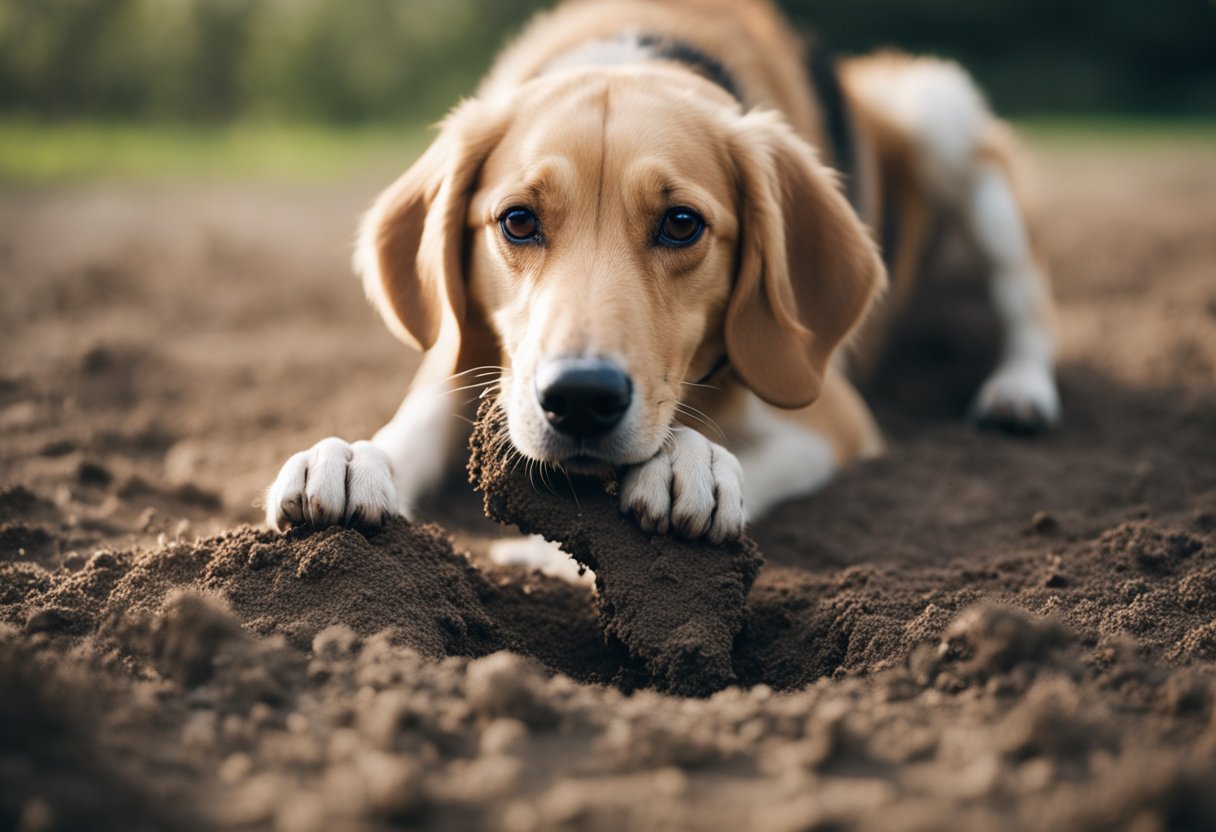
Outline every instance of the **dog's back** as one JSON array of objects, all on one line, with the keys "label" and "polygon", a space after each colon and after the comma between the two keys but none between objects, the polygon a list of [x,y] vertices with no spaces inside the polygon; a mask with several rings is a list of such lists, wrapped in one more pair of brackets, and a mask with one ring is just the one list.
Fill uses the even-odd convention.
[{"label": "dog's back", "polygon": [[509,90],[561,62],[620,64],[666,54],[677,62],[696,64],[698,55],[719,66],[726,75],[716,80],[707,66],[700,67],[709,78],[729,85],[743,107],[779,110],[797,133],[813,145],[823,145],[822,119],[807,74],[805,45],[769,0],[574,0],[536,17],[501,55],[479,89],[478,97],[492,96]]}]

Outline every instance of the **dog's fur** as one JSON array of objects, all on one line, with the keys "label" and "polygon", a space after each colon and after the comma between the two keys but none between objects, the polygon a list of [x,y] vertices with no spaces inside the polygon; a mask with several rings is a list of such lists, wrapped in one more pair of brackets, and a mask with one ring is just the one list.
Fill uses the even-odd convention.
[{"label": "dog's fur", "polygon": [[[954,63],[886,53],[839,63],[839,82],[764,0],[581,0],[538,17],[499,60],[476,94],[451,112],[433,146],[377,200],[362,225],[354,263],[390,330],[427,355],[401,410],[369,443],[327,439],[288,460],[268,494],[269,524],[379,523],[388,514],[408,514],[460,459],[462,388],[495,382],[509,419],[511,441],[524,457],[557,467],[597,461],[619,472],[622,505],[647,529],[718,540],[732,537],[776,502],[815,490],[843,465],[882,450],[881,432],[844,374],[875,352],[887,322],[910,295],[933,211],[955,215],[985,261],[1005,341],[1002,361],[976,397],[977,418],[1013,427],[1045,427],[1058,420],[1048,284],[1029,241],[1008,131],[989,111],[967,75]],[[601,440],[579,443],[551,429],[536,398],[534,376],[541,364],[561,356],[606,356],[630,374],[635,395],[622,423]],[[673,206],[691,206],[705,218],[705,234],[682,249],[656,246],[656,223]],[[512,245],[501,233],[498,220],[512,206],[526,206],[540,217],[544,244]],[[893,279],[886,299],[887,272],[870,229],[899,230],[886,258]]]}]

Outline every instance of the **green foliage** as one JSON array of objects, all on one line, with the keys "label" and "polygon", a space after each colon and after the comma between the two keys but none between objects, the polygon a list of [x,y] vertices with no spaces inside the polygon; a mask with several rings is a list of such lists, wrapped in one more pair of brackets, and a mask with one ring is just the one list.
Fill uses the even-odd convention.
[{"label": "green foliage", "polygon": [[489,4],[475,0],[215,0],[5,0],[0,5],[0,112],[52,117],[105,117],[216,121],[251,115],[308,121],[414,120],[438,118],[460,95],[470,92],[477,76],[485,70],[504,34],[520,27],[540,1]]},{"label": "green foliage", "polygon": [[107,180],[151,182],[237,180],[258,180],[294,183],[322,183],[366,175],[381,183],[408,167],[432,137],[430,131],[419,127],[381,125],[330,125],[286,126],[263,122],[222,125],[123,124],[88,122],[52,123],[22,119],[0,119],[0,186],[36,186],[54,183]]},{"label": "green foliage", "polygon": [[815,26],[835,45],[852,53],[887,47],[938,54],[960,60],[977,78],[1001,111],[1012,114],[1060,112],[1131,112],[1160,115],[1216,114],[1216,2],[1209,0],[905,0],[787,0],[782,4],[797,21]]},{"label": "green foliage", "polygon": [[[215,122],[253,116],[293,121],[433,120],[473,87],[502,42],[545,2],[536,0],[42,0],[0,1],[0,112],[46,118],[90,117]],[[1216,112],[1216,5],[1210,0],[983,0],[787,0],[782,4],[798,19],[823,33],[828,43],[847,53],[890,45],[963,59],[1004,112],[1125,111],[1163,113]]]}]

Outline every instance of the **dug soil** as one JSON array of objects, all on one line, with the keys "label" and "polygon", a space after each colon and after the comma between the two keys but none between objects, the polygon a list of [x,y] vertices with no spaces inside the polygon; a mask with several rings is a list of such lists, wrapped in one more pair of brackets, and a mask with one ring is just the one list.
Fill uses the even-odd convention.
[{"label": "dug soil", "polygon": [[[982,283],[949,243],[866,392],[891,440],[888,454],[844,473],[820,495],[785,505],[750,531],[765,559],[743,608],[737,602],[754,575],[749,548],[702,569],[723,574],[720,596],[697,594],[696,650],[651,641],[675,607],[646,612],[661,626],[643,633],[620,610],[650,603],[644,568],[619,589],[576,584],[488,560],[484,525],[393,523],[374,536],[347,529],[279,536],[261,528],[255,501],[286,456],[326,435],[366,436],[391,414],[416,363],[375,321],[345,267],[351,221],[387,176],[338,187],[93,185],[0,194],[0,828],[28,829],[557,829],[1195,829],[1216,827],[1216,209],[1216,156],[1199,149],[1133,147],[1042,152],[1040,243],[1060,301],[1062,429],[1026,439],[976,431],[960,419],[997,342]],[[612,569],[590,541],[580,557]]]}]

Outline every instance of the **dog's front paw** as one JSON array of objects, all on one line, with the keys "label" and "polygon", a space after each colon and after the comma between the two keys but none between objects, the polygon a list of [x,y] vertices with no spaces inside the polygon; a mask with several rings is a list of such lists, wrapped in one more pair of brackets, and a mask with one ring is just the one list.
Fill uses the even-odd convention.
[{"label": "dog's front paw", "polygon": [[369,441],[349,443],[334,436],[319,442],[311,448],[293,455],[285,464],[267,493],[266,512],[268,525],[283,532],[292,524],[321,528],[341,524],[377,529],[387,517],[401,512],[389,456]]},{"label": "dog's front paw", "polygon": [[1061,407],[1054,376],[1050,368],[1038,364],[1022,363],[1000,367],[982,386],[971,408],[970,418],[981,427],[992,427],[1016,433],[1037,433],[1052,427],[1059,423]]},{"label": "dog's front paw", "polygon": [[677,427],[660,452],[650,460],[628,468],[621,478],[620,497],[622,510],[633,514],[643,530],[663,534],[674,533],[690,539],[704,538],[715,544],[740,537],[745,523],[741,466],[733,454],[690,428]]}]

